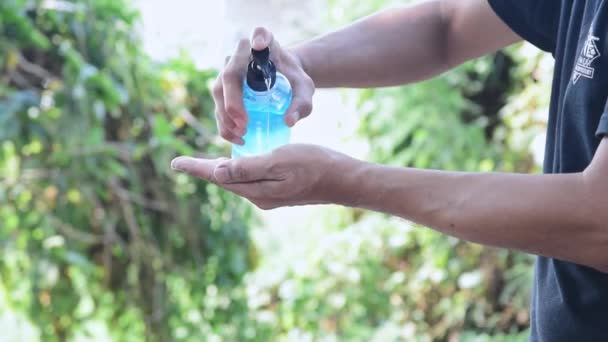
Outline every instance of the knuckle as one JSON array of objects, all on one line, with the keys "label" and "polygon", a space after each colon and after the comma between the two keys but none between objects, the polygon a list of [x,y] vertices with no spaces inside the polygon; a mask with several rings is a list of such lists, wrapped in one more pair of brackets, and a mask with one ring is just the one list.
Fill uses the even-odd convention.
[{"label": "knuckle", "polygon": [[238,77],[239,79],[239,72],[233,67],[227,67],[222,74],[221,81],[222,79],[222,83],[230,83],[234,82]]},{"label": "knuckle", "polygon": [[221,97],[223,93],[223,85],[222,81],[221,76],[217,78],[212,87],[212,95],[215,97]]},{"label": "knuckle", "polygon": [[225,139],[227,139],[227,140],[232,138],[232,135],[230,131],[225,127],[221,125],[220,125],[219,129],[220,133],[220,136]]},{"label": "knuckle", "polygon": [[246,169],[241,166],[242,167],[235,168],[234,172],[236,176],[237,179],[247,180],[248,173]]},{"label": "knuckle", "polygon": [[238,160],[234,162],[233,167],[229,170],[231,174],[231,178],[237,179],[240,180],[246,180],[248,176],[248,171],[239,160]]},{"label": "knuckle", "polygon": [[312,102],[308,101],[305,101],[301,103],[300,108],[300,114],[302,117],[306,117],[307,116],[311,113],[313,109],[313,105]]},{"label": "knuckle", "polygon": [[300,70],[301,75],[302,79],[302,83],[307,86],[310,87],[312,86],[314,89],[314,82],[312,78],[305,72],[302,70]]},{"label": "knuckle", "polygon": [[227,103],[225,109],[226,112],[231,115],[234,116],[238,115],[240,112],[240,110],[237,104],[233,103]]},{"label": "knuckle", "polygon": [[306,86],[306,87],[310,88],[312,93],[314,94],[316,88],[313,80],[308,74],[304,74],[304,82]]}]

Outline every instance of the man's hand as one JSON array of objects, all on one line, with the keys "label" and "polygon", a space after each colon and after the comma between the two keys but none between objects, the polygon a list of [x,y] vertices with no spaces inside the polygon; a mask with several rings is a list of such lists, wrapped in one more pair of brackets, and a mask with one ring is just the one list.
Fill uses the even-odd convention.
[{"label": "man's hand", "polygon": [[337,204],[382,212],[407,219],[455,237],[486,245],[515,249],[577,263],[608,273],[608,197],[608,183],[605,176],[608,172],[608,138],[603,138],[592,162],[583,172],[564,174],[538,175],[451,172],[394,167],[362,162],[331,150],[309,145],[287,145],[263,156],[229,160],[225,159],[209,160],[180,157],[171,162],[173,168],[214,183],[248,199],[262,209],[309,204]]},{"label": "man's hand", "polygon": [[309,115],[312,110],[312,98],[315,88],[313,81],[305,72],[300,60],[296,54],[282,48],[269,31],[263,28],[256,28],[253,33],[251,41],[245,39],[240,41],[233,56],[228,59],[225,69],[220,73],[213,87],[213,96],[216,107],[216,118],[219,132],[224,139],[237,144],[243,144],[242,138],[246,132],[248,118],[243,104],[242,93],[243,81],[250,61],[251,49],[260,50],[269,47],[271,54],[271,60],[275,63],[277,70],[285,75],[290,82],[293,92],[293,100],[285,115],[286,124],[291,127],[299,120]]},{"label": "man's hand", "polygon": [[171,165],[174,170],[180,171],[213,183],[229,191],[246,198],[261,209],[273,209],[277,207],[316,204],[339,203],[342,195],[340,177],[359,162],[345,155],[318,146],[310,145],[291,144],[280,148],[266,155],[236,159],[232,160],[223,158],[213,160],[184,157],[179,157],[173,160]]}]

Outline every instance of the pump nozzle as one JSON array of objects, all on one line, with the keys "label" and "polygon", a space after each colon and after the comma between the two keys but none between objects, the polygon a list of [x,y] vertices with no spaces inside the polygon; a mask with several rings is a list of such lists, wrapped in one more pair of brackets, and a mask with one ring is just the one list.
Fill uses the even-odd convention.
[{"label": "pump nozzle", "polygon": [[273,87],[276,80],[276,68],[274,64],[270,59],[270,51],[268,47],[262,50],[251,50],[252,56],[252,60],[249,65],[247,76],[247,83],[254,91],[266,91]]},{"label": "pump nozzle", "polygon": [[270,52],[268,47],[262,50],[256,50],[252,49],[252,58],[256,68],[262,72],[265,78],[268,77],[269,79],[271,72],[270,68],[271,64],[269,56],[270,58]]}]

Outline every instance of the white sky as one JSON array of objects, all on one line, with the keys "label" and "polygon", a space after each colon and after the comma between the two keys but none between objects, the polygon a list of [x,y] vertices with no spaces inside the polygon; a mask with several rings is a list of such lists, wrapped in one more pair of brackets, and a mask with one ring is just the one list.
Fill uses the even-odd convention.
[{"label": "white sky", "polygon": [[223,37],[221,34],[226,30],[224,0],[135,0],[136,5],[141,9],[144,44],[149,54],[155,59],[164,59],[176,56],[181,49],[186,49],[202,67],[216,66],[221,55]]}]

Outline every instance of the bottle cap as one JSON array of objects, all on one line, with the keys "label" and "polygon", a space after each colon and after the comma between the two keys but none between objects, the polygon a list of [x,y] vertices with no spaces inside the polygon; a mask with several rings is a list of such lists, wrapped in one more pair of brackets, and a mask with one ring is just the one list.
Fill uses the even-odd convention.
[{"label": "bottle cap", "polygon": [[274,64],[270,59],[270,51],[268,47],[262,50],[251,50],[252,55],[252,59],[248,66],[247,77],[247,83],[250,88],[255,91],[266,91],[272,88],[276,81],[276,68]]}]

